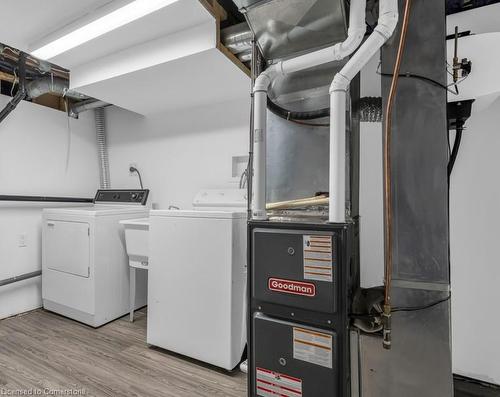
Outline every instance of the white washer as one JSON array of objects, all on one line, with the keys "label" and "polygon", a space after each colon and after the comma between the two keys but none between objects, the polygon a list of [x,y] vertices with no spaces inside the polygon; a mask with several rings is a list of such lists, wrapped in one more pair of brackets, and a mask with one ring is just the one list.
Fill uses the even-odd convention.
[{"label": "white washer", "polygon": [[148,287],[148,314],[147,343],[229,370],[235,368],[240,362],[246,343],[246,244],[247,234],[246,191],[238,189],[225,190],[206,190],[199,193],[194,201],[193,210],[152,210],[150,216],[150,253]]},{"label": "white washer", "polygon": [[[129,313],[129,277],[128,258],[126,253],[123,228],[118,221],[122,220],[149,216],[149,208],[145,206],[149,190],[98,190],[93,205],[85,207],[53,208],[43,210],[42,237],[42,296],[44,308],[70,318],[92,326],[97,327]],[[142,280],[138,280],[136,308],[146,305],[146,296],[147,280],[145,275]]]}]

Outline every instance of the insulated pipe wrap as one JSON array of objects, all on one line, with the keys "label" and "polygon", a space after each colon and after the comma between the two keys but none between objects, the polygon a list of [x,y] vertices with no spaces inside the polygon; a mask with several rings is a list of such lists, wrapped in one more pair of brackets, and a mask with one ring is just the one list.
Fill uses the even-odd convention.
[{"label": "insulated pipe wrap", "polygon": [[238,54],[247,50],[251,50],[252,46],[253,34],[247,23],[244,22],[237,25],[232,26],[221,31],[221,40],[224,46],[230,50],[234,54]]},{"label": "insulated pipe wrap", "polygon": [[[354,105],[353,117],[354,117],[361,122],[382,122],[382,97],[361,97]],[[330,115],[330,108],[319,109],[319,110],[297,112],[288,110],[278,105],[268,98],[267,105],[268,103],[268,109],[281,118],[294,121],[301,120],[312,120],[331,116]]]},{"label": "insulated pipe wrap", "polygon": [[108,150],[106,137],[105,114],[105,110],[102,106],[94,110],[95,118],[96,132],[98,148],[98,152],[100,169],[100,187],[103,189],[108,189],[111,187],[110,183],[109,160]]},{"label": "insulated pipe wrap", "polygon": [[382,97],[364,97],[359,99],[355,111],[356,109],[357,116],[361,122],[382,122],[383,111],[382,106]]}]

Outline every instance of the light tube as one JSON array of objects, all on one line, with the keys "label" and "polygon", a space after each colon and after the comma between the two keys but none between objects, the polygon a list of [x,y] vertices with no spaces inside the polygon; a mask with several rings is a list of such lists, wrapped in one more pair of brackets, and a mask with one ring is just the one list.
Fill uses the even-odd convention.
[{"label": "light tube", "polygon": [[67,51],[114,30],[143,17],[171,4],[179,0],[135,0],[130,3],[112,12],[45,45],[33,51],[31,54],[36,57],[41,59],[48,60]]}]

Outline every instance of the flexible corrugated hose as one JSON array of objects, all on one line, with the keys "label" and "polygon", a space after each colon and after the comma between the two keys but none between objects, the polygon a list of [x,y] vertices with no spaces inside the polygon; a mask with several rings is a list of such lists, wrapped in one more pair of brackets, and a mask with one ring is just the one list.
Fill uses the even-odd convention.
[{"label": "flexible corrugated hose", "polygon": [[105,113],[105,109],[102,107],[94,109],[95,117],[96,133],[97,139],[100,170],[100,187],[103,189],[109,189],[111,186],[110,182],[109,159],[107,143],[106,136]]}]

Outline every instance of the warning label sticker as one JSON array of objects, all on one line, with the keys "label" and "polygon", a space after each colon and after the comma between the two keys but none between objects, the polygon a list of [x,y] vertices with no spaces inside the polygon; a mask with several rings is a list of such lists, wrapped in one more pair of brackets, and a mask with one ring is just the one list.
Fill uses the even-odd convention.
[{"label": "warning label sticker", "polygon": [[258,396],[267,397],[302,397],[302,380],[280,373],[261,368],[256,368],[256,387]]},{"label": "warning label sticker", "polygon": [[333,282],[333,256],[332,235],[303,235],[304,280],[309,280]]},{"label": "warning label sticker", "polygon": [[332,369],[333,364],[333,336],[325,333],[294,327],[293,330],[293,358],[300,360]]}]

